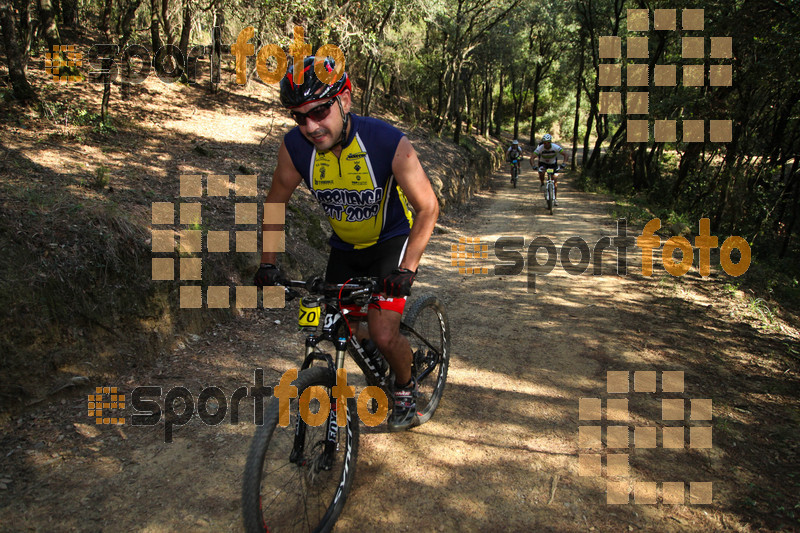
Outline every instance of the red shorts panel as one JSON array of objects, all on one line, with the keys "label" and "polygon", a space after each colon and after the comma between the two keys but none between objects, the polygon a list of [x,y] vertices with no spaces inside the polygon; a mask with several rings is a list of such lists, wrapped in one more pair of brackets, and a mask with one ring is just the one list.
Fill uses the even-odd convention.
[{"label": "red shorts panel", "polygon": [[[407,299],[406,297],[398,297],[392,298],[382,295],[374,294],[378,301],[369,303],[368,309],[374,309],[394,311],[402,315]],[[346,305],[342,308],[350,311],[349,316],[361,318],[365,317],[366,315],[360,312],[361,307],[352,305]]]}]

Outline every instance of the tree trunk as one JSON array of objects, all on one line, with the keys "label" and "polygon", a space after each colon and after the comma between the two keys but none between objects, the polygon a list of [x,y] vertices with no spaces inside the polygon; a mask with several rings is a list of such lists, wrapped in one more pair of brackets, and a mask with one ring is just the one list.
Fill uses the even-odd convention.
[{"label": "tree trunk", "polygon": [[[109,105],[111,89],[111,76],[109,71],[107,71],[102,74],[103,86],[103,94],[101,104],[101,120],[103,124],[107,123],[109,116]],[[104,58],[102,62],[104,70],[110,70],[110,60]]]},{"label": "tree trunk", "polygon": [[382,64],[379,60],[371,58],[367,60],[366,81],[366,85],[362,93],[362,115],[369,116],[371,109],[371,103],[378,74],[379,75]]},{"label": "tree trunk", "polygon": [[590,110],[587,119],[586,131],[584,136],[583,145],[583,170],[584,172],[589,169],[591,165],[589,164],[592,160],[595,154],[589,154],[589,142],[597,104],[596,102],[587,91],[587,95],[590,100]]},{"label": "tree trunk", "polygon": [[20,41],[18,36],[14,10],[11,7],[10,2],[4,1],[0,1],[0,28],[2,28],[2,33],[4,48],[6,53],[9,71],[9,75],[13,90],[14,97],[20,100],[34,99],[36,95],[26,78],[25,60],[23,56],[24,55],[19,45]]},{"label": "tree trunk", "polygon": [[168,45],[174,44],[174,39],[171,22],[169,18],[169,0],[162,0],[161,11],[162,18],[161,19],[164,29],[164,33],[166,37],[167,43]]},{"label": "tree trunk", "polygon": [[488,93],[488,101],[486,115],[486,130],[484,135],[489,136],[493,130],[493,108],[494,104],[493,91],[493,83],[489,84]]},{"label": "tree trunk", "polygon": [[485,136],[487,135],[489,121],[488,120],[490,109],[489,90],[490,86],[488,74],[484,79],[481,111],[480,128],[480,135]]},{"label": "tree trunk", "polygon": [[184,58],[188,58],[188,47],[191,33],[192,13],[188,0],[184,0],[182,28],[179,45],[179,48]]},{"label": "tree trunk", "polygon": [[[107,122],[109,114],[109,104],[111,89],[111,67],[114,60],[105,56],[101,63],[101,67],[103,71],[101,77],[103,84],[103,94],[101,102],[101,120],[104,124]],[[103,14],[101,20],[101,29],[107,42],[110,46],[111,39],[110,26],[110,22],[113,5],[113,0],[105,0],[104,5]]]},{"label": "tree trunk", "polygon": [[455,123],[453,139],[454,143],[458,144],[460,140],[461,128],[462,123],[461,104],[460,100],[461,96],[461,88],[462,82],[461,77],[461,66],[460,61],[455,70],[454,77],[455,92],[453,101],[454,103]]},{"label": "tree trunk", "polygon": [[472,76],[471,71],[467,76],[464,84],[466,113],[465,133],[470,136],[472,135],[473,114],[472,103]]},{"label": "tree trunk", "polygon": [[221,68],[221,62],[222,44],[221,39],[224,26],[224,14],[220,8],[215,14],[212,36],[211,73],[210,92],[217,93],[220,80]]},{"label": "tree trunk", "polygon": [[45,36],[46,41],[48,45],[48,52],[55,50],[54,46],[61,46],[61,41],[55,19],[53,5],[51,0],[38,0],[38,5],[40,13],[41,26]]},{"label": "tree trunk", "polygon": [[160,36],[160,28],[158,14],[158,0],[150,0],[150,4],[151,22],[150,27],[152,51],[152,56],[155,57],[158,52],[162,47],[163,43]]},{"label": "tree trunk", "polygon": [[61,0],[62,14],[62,21],[63,25],[72,27],[74,29],[78,27],[78,0]]},{"label": "tree trunk", "polygon": [[499,138],[501,129],[502,119],[503,98],[504,86],[504,69],[500,69],[499,86],[500,88],[498,96],[497,105],[495,112],[495,128],[494,135]]},{"label": "tree trunk", "polygon": [[442,85],[443,92],[439,102],[438,115],[438,123],[435,131],[437,135],[441,135],[442,132],[447,121],[451,115],[450,110],[451,110],[453,91],[447,88],[450,87],[457,86],[454,73],[455,69],[452,64],[447,67]]},{"label": "tree trunk", "polygon": [[[579,69],[576,84],[576,106],[574,118],[573,136],[571,160],[571,165],[573,169],[576,167],[576,158],[578,137],[581,100],[582,92],[581,88],[585,59],[584,49],[585,45],[585,35],[582,31],[579,51],[580,55]],[[581,165],[583,165],[583,161],[585,160],[586,154],[584,153],[582,158]]]},{"label": "tree trunk", "polygon": [[[792,218],[788,225],[785,229],[786,233],[782,243],[779,255],[780,258],[784,258],[789,248],[789,245],[791,238],[798,216],[798,211],[800,211],[800,182],[797,182],[794,187],[793,203]],[[794,165],[794,172],[796,175],[797,169],[797,158]]]},{"label": "tree trunk", "polygon": [[105,0],[103,9],[100,20],[99,29],[104,35],[106,39],[106,43],[110,43],[110,22],[112,13],[113,3],[111,0]]},{"label": "tree trunk", "polygon": [[536,137],[536,128],[538,111],[539,97],[539,86],[544,78],[543,71],[544,68],[541,64],[537,64],[535,69],[533,89],[534,95],[533,105],[531,115],[530,146],[537,146]]},{"label": "tree trunk", "polygon": [[530,140],[529,144],[534,147],[537,146],[536,137],[536,127],[538,110],[539,96],[538,86],[538,82],[535,82],[534,89],[534,93],[531,116],[531,127]]},{"label": "tree trunk", "polygon": [[30,57],[30,50],[34,34],[35,27],[31,20],[30,3],[26,0],[18,0],[15,2],[17,11],[19,14],[19,21],[17,26],[23,70],[27,73],[27,67]]},{"label": "tree trunk", "polygon": [[[133,31],[133,22],[136,11],[141,3],[141,0],[131,0],[120,17],[120,24],[119,24],[121,35],[119,45],[120,50],[125,50]],[[124,68],[126,74],[122,77],[121,90],[121,95],[124,100],[129,99],[131,84],[128,80],[132,77],[132,68],[129,55],[124,58],[125,63]]]}]

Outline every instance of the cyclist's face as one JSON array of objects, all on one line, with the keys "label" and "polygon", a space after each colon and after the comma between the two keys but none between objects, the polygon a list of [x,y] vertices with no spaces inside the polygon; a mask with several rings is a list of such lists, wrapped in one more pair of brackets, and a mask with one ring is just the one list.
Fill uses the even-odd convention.
[{"label": "cyclist's face", "polygon": [[545,148],[548,149],[552,148],[551,147],[551,142],[549,141],[547,141],[543,143]]},{"label": "cyclist's face", "polygon": [[[318,107],[325,107],[331,100],[326,101],[309,103],[293,110],[303,114],[312,113],[305,116],[305,124],[299,125],[300,131],[316,148],[320,152],[328,151],[337,143],[340,138],[343,126],[343,119],[338,103],[334,102],[328,109],[328,113],[316,113],[325,116],[315,118],[313,110]],[[350,92],[346,91],[339,96],[344,112],[349,113],[351,104]]]}]

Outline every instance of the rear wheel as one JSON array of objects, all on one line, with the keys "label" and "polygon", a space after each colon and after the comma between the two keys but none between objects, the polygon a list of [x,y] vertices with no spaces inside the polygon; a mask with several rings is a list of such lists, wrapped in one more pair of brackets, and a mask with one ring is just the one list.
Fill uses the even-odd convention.
[{"label": "rear wheel", "polygon": [[412,373],[417,379],[419,395],[416,401],[419,424],[428,421],[434,413],[443,394],[450,358],[450,336],[449,323],[444,305],[435,295],[429,294],[421,297],[412,303],[403,320],[404,326],[400,328],[408,338],[413,351]]},{"label": "rear wheel", "polygon": [[[356,415],[356,402],[352,398],[337,408],[346,408],[346,426],[337,428],[337,438],[331,447],[326,441],[327,420],[317,426],[307,425],[301,419],[298,427],[299,410],[298,399],[306,389],[315,386],[321,387],[330,398],[334,378],[325,367],[312,367],[299,373],[298,377],[292,384],[297,387],[297,397],[291,399],[289,406],[290,419],[287,427],[279,426],[279,400],[273,397],[265,410],[264,424],[258,427],[250,447],[245,469],[242,492],[243,515],[246,532],[313,531],[329,531],[335,523],[343,507],[353,479],[358,449],[359,425]],[[319,402],[312,397],[309,407],[312,413],[318,412]]]}]

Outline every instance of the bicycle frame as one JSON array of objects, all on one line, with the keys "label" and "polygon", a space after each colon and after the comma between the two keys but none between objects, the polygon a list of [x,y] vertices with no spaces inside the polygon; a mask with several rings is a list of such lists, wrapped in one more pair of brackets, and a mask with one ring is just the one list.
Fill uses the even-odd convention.
[{"label": "bicycle frame", "polygon": [[546,206],[552,216],[553,213],[553,207],[555,200],[555,183],[554,178],[556,173],[557,173],[556,169],[548,168],[546,170],[546,174],[544,192],[544,197],[546,202]]},{"label": "bicycle frame", "polygon": [[[367,385],[380,387],[388,397],[392,397],[391,385],[394,375],[391,370],[384,375],[377,369],[366,355],[345,317],[352,311],[339,307],[338,302],[330,298],[318,297],[315,302],[326,305],[321,336],[317,334],[318,326],[303,328],[308,330],[305,341],[305,357],[300,370],[308,369],[315,361],[325,362],[331,375],[336,376],[338,369],[344,368],[347,351],[349,351],[354,361],[358,365],[365,377]],[[338,411],[337,398],[332,394],[329,402],[331,406],[325,433],[327,437],[325,445],[326,466],[323,468],[329,469],[335,450],[338,428],[336,417]],[[306,423],[299,417],[295,429],[295,442],[289,461],[296,462],[303,454],[303,446]],[[415,336],[433,351],[438,352],[434,346],[411,327],[401,321],[400,330]],[[348,298],[371,297],[372,288],[358,285],[359,289],[350,294]],[[321,342],[331,342],[335,350],[335,360],[330,354],[317,349]],[[431,367],[417,377],[424,379],[435,367]],[[363,305],[369,302],[354,301]],[[292,282],[299,285],[304,282]]]},{"label": "bicycle frame", "polygon": [[512,182],[516,187],[516,182],[518,178],[520,171],[520,164],[518,158],[515,158],[509,162],[511,165],[511,178]]},{"label": "bicycle frame", "polygon": [[544,192],[545,196],[545,200],[553,199],[555,192],[555,185],[554,177],[555,173],[554,169],[547,169],[546,173],[545,184],[545,190]]}]

